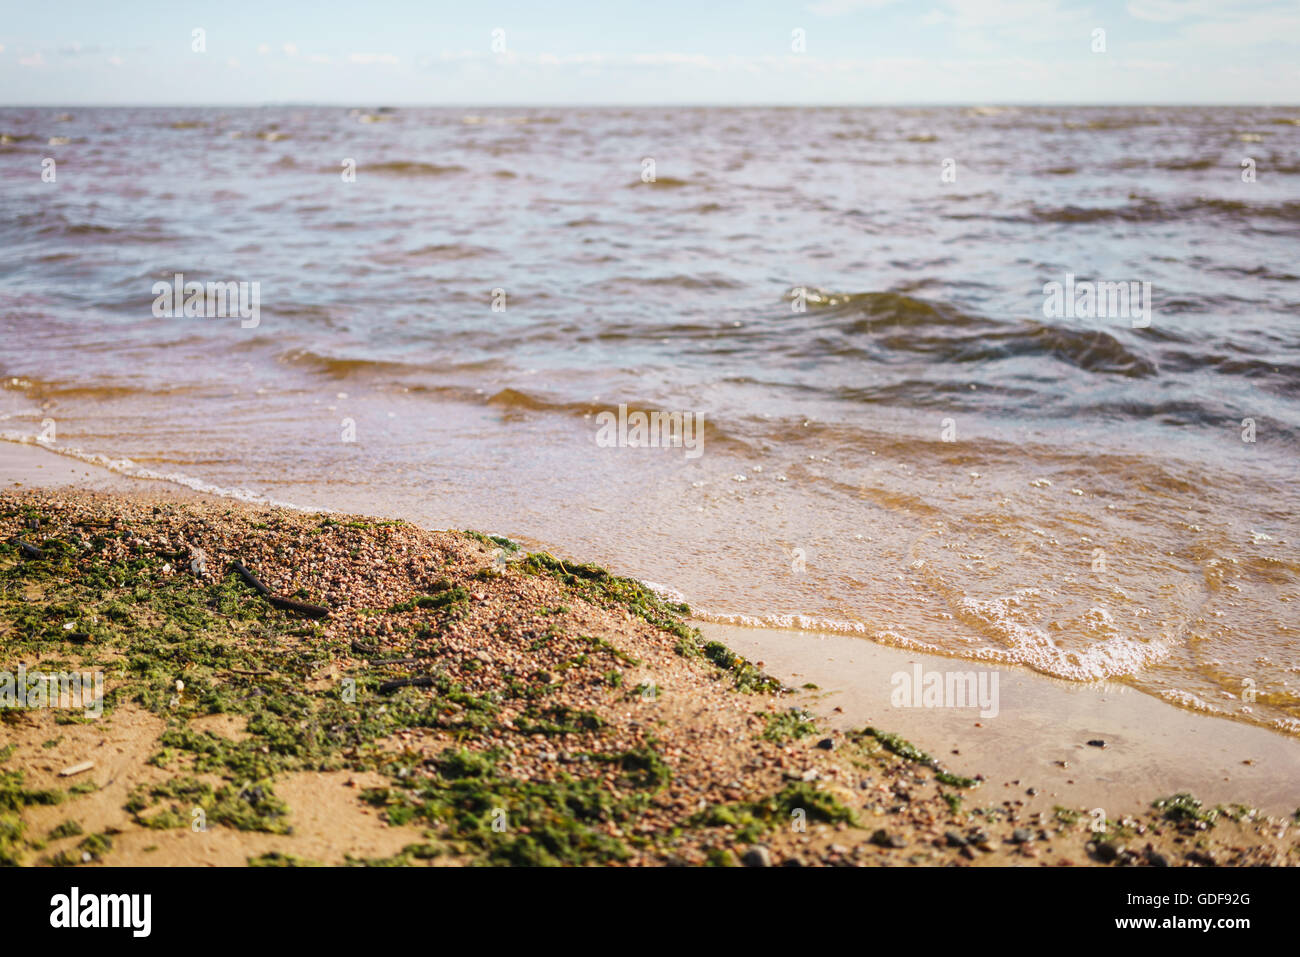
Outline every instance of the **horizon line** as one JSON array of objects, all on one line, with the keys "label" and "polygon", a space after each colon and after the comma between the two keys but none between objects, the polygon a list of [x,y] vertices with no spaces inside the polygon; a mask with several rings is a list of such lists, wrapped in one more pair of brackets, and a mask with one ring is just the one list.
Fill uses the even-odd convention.
[{"label": "horizon line", "polygon": [[640,108],[689,109],[832,109],[937,107],[944,108],[999,107],[1235,107],[1300,108],[1300,101],[1081,101],[1070,100],[1052,101],[1013,100],[836,102],[786,103],[782,102],[674,102],[670,101],[622,102],[595,101],[585,102],[470,102],[324,101],[269,100],[256,102],[127,102],[123,103],[85,102],[0,103],[0,109],[87,108],[159,109],[164,108],[260,108],[281,107],[359,109],[545,109],[576,108],[599,109]]}]

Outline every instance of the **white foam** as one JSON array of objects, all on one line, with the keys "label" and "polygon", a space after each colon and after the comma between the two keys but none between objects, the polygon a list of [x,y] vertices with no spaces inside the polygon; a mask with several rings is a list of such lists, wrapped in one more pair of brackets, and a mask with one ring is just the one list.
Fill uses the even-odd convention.
[{"label": "white foam", "polygon": [[988,632],[1004,642],[1011,660],[1046,674],[1077,681],[1087,681],[1131,675],[1169,656],[1173,648],[1162,639],[1146,641],[1123,635],[1114,626],[1112,617],[1103,609],[1090,609],[1081,626],[1090,633],[1109,636],[1092,640],[1085,648],[1064,649],[1042,629],[1015,620],[1013,611],[1024,599],[1038,594],[1032,590],[1023,590],[1014,594],[987,599],[962,598],[958,603],[960,608]]},{"label": "white foam", "polygon": [[29,434],[6,431],[0,433],[0,440],[37,447],[56,454],[99,467],[129,478],[162,482],[187,488],[200,493],[251,503],[309,513],[330,512],[334,510],[310,506],[304,506],[274,499],[244,488],[220,486],[179,472],[161,472],[139,465],[128,458],[116,458],[67,446],[56,445]]}]

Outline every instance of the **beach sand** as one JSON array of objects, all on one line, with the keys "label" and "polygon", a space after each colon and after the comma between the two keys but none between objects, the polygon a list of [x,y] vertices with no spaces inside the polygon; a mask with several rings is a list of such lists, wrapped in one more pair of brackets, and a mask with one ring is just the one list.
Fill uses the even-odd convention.
[{"label": "beach sand", "polygon": [[[996,716],[968,708],[894,708],[891,681],[899,672],[990,670],[843,637],[705,625],[702,639],[634,583],[568,562],[509,553],[490,540],[350,516],[304,514],[239,503],[124,477],[28,446],[0,442],[0,572],[6,575],[5,668],[101,667],[115,704],[96,722],[63,724],[54,710],[7,712],[0,769],[20,832],[7,838],[3,854],[24,863],[233,864],[260,862],[528,863],[1077,864],[1295,863],[1300,745],[1268,730],[1182,711],[1128,688],[1072,685],[1000,667]],[[323,622],[273,607],[227,572],[231,561],[245,562],[275,594],[331,608]],[[185,568],[184,547],[202,547],[210,570],[196,577]],[[349,679],[360,693],[353,711],[335,711],[338,688]],[[41,559],[25,558],[12,539],[53,543]],[[1178,791],[1201,798],[1157,812],[1150,803]],[[430,675],[428,686],[383,690],[380,683]],[[215,821],[202,832],[188,828],[195,807]],[[58,772],[89,759],[95,768],[67,779]],[[302,711],[298,723],[269,718],[288,709]],[[119,580],[121,562],[132,560],[134,581]],[[153,605],[155,594],[199,604]],[[764,672],[797,691],[778,695]],[[182,674],[187,688],[166,700]]]},{"label": "beach sand", "polygon": [[[1021,792],[1032,785],[1041,793],[1025,800],[1029,808],[1049,810],[1056,803],[1130,813],[1145,807],[1152,795],[1188,791],[1211,803],[1247,803],[1269,813],[1290,816],[1300,805],[1300,741],[1264,728],[1189,712],[1119,683],[1078,684],[1042,676],[1030,671],[916,653],[845,636],[789,631],[708,626],[705,631],[797,687],[812,682],[822,690],[805,695],[805,705],[839,729],[877,723],[946,757],[955,766],[976,768],[999,787]],[[998,672],[999,708],[996,717],[983,717],[977,708],[892,707],[892,677],[900,673],[911,675],[918,664],[926,672]],[[1088,741],[1103,741],[1104,747],[1089,746]]]}]

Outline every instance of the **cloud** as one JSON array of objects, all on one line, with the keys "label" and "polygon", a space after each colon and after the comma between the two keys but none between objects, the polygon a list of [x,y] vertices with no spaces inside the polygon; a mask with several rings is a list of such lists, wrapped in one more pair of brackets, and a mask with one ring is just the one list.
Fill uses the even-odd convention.
[{"label": "cloud", "polygon": [[1294,38],[1300,35],[1300,13],[1257,11],[1237,15],[1234,10],[1234,15],[1226,19],[1208,20],[1189,25],[1183,29],[1182,40],[1196,44],[1203,44],[1207,47],[1264,45],[1273,42],[1294,43]]},{"label": "cloud", "polygon": [[358,64],[373,64],[377,63],[388,64],[398,64],[399,58],[392,54],[356,53],[352,53],[347,56],[350,62]]},{"label": "cloud", "polygon": [[1125,10],[1135,19],[1169,25],[1167,35],[1151,45],[1158,47],[1178,47],[1186,54],[1199,45],[1207,49],[1259,45],[1281,42],[1294,42],[1292,38],[1300,35],[1300,16],[1293,5],[1281,7],[1271,3],[1251,3],[1244,0],[1230,7],[1207,0],[1130,0]]},{"label": "cloud", "polygon": [[291,42],[287,42],[282,45],[283,52],[288,56],[293,57],[298,54],[298,48],[296,44]]},{"label": "cloud", "polygon": [[839,16],[865,9],[876,9],[893,4],[898,0],[819,0],[819,2],[810,5],[808,9],[817,16],[830,17]]},{"label": "cloud", "polygon": [[26,57],[20,57],[19,61],[19,65],[25,67],[41,67],[45,65],[45,61],[40,51]]},{"label": "cloud", "polygon": [[1137,19],[1161,23],[1174,22],[1190,16],[1204,16],[1212,11],[1212,6],[1205,0],[1131,0],[1126,9],[1129,15]]},{"label": "cloud", "polygon": [[[957,47],[971,53],[1015,52],[1027,45],[1059,45],[1071,36],[1079,37],[1084,51],[1092,28],[1098,25],[1091,11],[1067,5],[1061,0],[945,0],[941,5],[947,9],[935,9],[924,16],[926,25],[942,24],[947,27]],[[1007,50],[1008,44],[1014,44],[1017,49]]]}]

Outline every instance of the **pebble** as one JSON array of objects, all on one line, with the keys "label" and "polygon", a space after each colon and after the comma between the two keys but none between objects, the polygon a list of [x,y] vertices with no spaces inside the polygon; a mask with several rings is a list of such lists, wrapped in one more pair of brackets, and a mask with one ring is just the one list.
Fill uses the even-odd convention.
[{"label": "pebble", "polygon": [[896,834],[891,834],[886,830],[882,828],[875,831],[871,837],[871,842],[878,846],[898,849],[906,846],[906,841],[900,836]]},{"label": "pebble", "polygon": [[742,862],[745,867],[772,867],[772,859],[770,850],[766,847],[761,845],[754,845],[747,849],[742,857]]},{"label": "pebble", "polygon": [[1122,848],[1117,848],[1114,844],[1107,842],[1094,842],[1090,846],[1095,857],[1102,862],[1109,863],[1114,861],[1119,855]]}]

